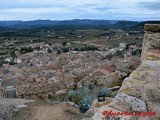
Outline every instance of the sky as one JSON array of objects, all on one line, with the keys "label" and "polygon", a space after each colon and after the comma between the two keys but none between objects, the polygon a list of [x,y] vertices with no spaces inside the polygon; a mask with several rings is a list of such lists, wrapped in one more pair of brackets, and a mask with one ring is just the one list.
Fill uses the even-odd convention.
[{"label": "sky", "polygon": [[32,20],[36,20],[40,19],[47,20],[45,19],[56,20],[60,20],[81,19],[95,19],[116,20],[130,20],[135,21],[156,20],[160,20],[160,0],[0,0],[0,21],[5,20],[25,20],[23,21]]}]

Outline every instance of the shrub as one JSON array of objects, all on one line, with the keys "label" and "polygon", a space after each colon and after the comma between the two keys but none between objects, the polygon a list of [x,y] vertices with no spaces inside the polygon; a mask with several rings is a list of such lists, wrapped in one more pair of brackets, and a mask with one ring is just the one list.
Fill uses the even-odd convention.
[{"label": "shrub", "polygon": [[49,47],[48,49],[48,53],[52,53],[52,51]]},{"label": "shrub", "polygon": [[59,50],[58,49],[57,54],[61,54],[61,51]]},{"label": "shrub", "polygon": [[58,101],[62,102],[67,100],[66,94],[58,94],[50,95],[49,93],[48,98],[49,100],[54,101]]},{"label": "shrub", "polygon": [[107,97],[111,95],[111,90],[110,90],[106,87],[105,87],[101,89],[99,93],[99,95],[101,95]]},{"label": "shrub", "polygon": [[64,46],[68,45],[67,44],[67,42],[65,41],[61,44]]},{"label": "shrub", "polygon": [[69,96],[68,98],[69,100],[77,104],[81,103],[79,102],[84,98],[80,95],[76,94],[77,95]]},{"label": "shrub", "polygon": [[79,106],[79,110],[83,113],[87,111],[90,107],[92,103],[93,99],[92,97],[88,96],[87,96],[80,102]]}]

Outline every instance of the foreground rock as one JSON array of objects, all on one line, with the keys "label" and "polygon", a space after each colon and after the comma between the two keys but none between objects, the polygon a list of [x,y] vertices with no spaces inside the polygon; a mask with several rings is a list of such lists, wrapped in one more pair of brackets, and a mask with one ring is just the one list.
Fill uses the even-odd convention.
[{"label": "foreground rock", "polygon": [[107,97],[106,97],[104,102],[98,102],[98,101],[96,98],[92,103],[92,105],[90,109],[85,113],[85,118],[84,116],[83,120],[90,120],[90,119],[94,114],[95,113],[100,109],[98,108],[102,108],[100,107],[105,106],[109,104],[113,101],[113,98]]},{"label": "foreground rock", "polygon": [[[156,120],[160,119],[160,56],[159,58],[160,50],[160,33],[149,33],[147,31],[144,37],[142,53],[142,65],[139,66],[129,77],[125,79],[118,93],[112,102],[108,105],[103,106],[95,113],[91,119],[94,120],[110,119],[129,120]],[[115,113],[122,113],[127,112],[132,114],[129,115],[115,115],[111,116],[107,114],[103,116],[104,111],[111,111]],[[153,31],[150,28],[154,28],[156,25],[150,25],[152,26],[147,25],[145,30],[146,30]],[[147,114],[147,112],[151,112],[156,114]],[[154,32],[158,31],[157,30],[157,26],[155,31],[154,29],[153,32]],[[138,115],[134,113],[143,113]],[[159,29],[159,24],[158,27]]]},{"label": "foreground rock", "polygon": [[0,120],[8,120],[12,119],[12,115],[21,108],[24,107],[26,107],[25,103],[32,102],[33,102],[33,100],[19,99],[0,99]]},{"label": "foreground rock", "polygon": [[156,32],[160,32],[160,25],[158,24],[147,24],[144,26],[144,30],[149,31]]}]

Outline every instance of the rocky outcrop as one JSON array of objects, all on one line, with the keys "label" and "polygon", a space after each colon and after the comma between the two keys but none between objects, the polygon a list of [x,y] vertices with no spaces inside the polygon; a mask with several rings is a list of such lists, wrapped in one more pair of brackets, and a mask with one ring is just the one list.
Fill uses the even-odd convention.
[{"label": "rocky outcrop", "polygon": [[[115,120],[119,119],[120,120],[150,120],[156,120],[160,119],[160,33],[156,32],[160,30],[159,27],[160,25],[146,25],[144,30],[149,30],[145,32],[143,44],[142,55],[141,54],[142,63],[136,70],[131,73],[129,77],[125,79],[118,93],[115,97],[114,99],[109,105],[103,106],[95,113],[91,119],[94,120],[105,120],[114,118]],[[118,115],[113,115],[113,116],[106,114],[105,117],[102,113],[105,111],[111,111],[115,113],[123,113],[128,112],[132,114],[126,115],[128,114]],[[152,113],[154,114],[149,114]]]},{"label": "rocky outcrop", "polygon": [[156,32],[160,32],[160,25],[158,24],[145,24],[144,29],[146,31]]},{"label": "rocky outcrop", "polygon": [[12,119],[12,115],[21,108],[24,107],[26,107],[25,103],[33,102],[33,100],[19,99],[0,99],[0,120],[11,120]]},{"label": "rocky outcrop", "polygon": [[[155,25],[147,24],[146,26],[145,24],[145,28],[147,26],[149,31],[145,31],[143,42],[142,52],[141,57],[142,61],[146,59],[151,60],[156,60],[160,59],[160,54],[159,56],[160,48],[160,31],[158,32],[152,32],[156,30],[150,31],[153,29],[151,29],[154,25],[154,27],[159,26],[159,31],[160,29],[160,25]],[[150,28],[149,30],[149,26],[153,26]]]},{"label": "rocky outcrop", "polygon": [[98,102],[98,100],[96,99],[93,101],[91,106],[89,110],[85,113],[85,118],[84,116],[83,120],[90,120],[90,119],[94,114],[95,113],[99,110],[97,109],[99,109],[103,106],[105,106],[109,104],[113,101],[113,98],[107,97],[106,97],[104,102]]}]

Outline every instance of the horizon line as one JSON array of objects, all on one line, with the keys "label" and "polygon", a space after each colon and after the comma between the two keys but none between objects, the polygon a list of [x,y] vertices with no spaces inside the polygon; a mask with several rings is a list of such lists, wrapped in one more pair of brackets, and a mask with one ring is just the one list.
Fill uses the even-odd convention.
[{"label": "horizon line", "polygon": [[142,21],[137,20],[133,20],[121,19],[111,19],[113,20],[105,19],[95,19],[83,18],[80,18],[76,19],[64,19],[62,20],[58,19],[60,20],[52,19],[36,19],[24,20],[20,19],[14,20],[0,20],[1,21],[7,21],[5,22],[14,21],[20,21],[24,22],[31,21],[66,21],[79,20],[94,20],[92,21],[96,20],[94,21],[98,20],[100,20],[104,21],[102,20],[107,21],[131,21],[138,22],[151,21],[160,21],[160,20],[140,20]]}]

